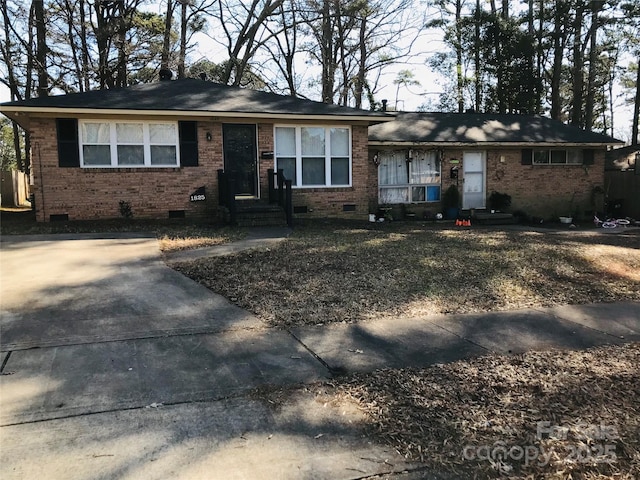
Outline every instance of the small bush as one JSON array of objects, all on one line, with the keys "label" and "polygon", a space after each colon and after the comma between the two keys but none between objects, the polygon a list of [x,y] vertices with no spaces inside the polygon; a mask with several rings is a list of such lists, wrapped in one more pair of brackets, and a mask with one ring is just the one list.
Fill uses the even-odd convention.
[{"label": "small bush", "polygon": [[489,198],[489,204],[491,209],[503,211],[504,210],[511,206],[511,196],[505,193],[501,193],[499,192],[493,191]]}]

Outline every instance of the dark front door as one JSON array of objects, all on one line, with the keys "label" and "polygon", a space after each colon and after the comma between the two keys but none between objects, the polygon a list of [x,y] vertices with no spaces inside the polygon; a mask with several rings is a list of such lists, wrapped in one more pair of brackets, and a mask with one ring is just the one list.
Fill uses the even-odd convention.
[{"label": "dark front door", "polygon": [[226,173],[232,173],[235,177],[235,195],[258,196],[257,156],[256,133],[256,125],[248,124],[223,124],[223,142],[224,168]]}]

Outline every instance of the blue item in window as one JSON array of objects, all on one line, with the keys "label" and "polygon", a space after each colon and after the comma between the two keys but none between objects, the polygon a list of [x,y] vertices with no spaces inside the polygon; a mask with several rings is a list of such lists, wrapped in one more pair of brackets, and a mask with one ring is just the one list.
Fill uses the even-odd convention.
[{"label": "blue item in window", "polygon": [[427,189],[427,201],[430,202],[436,202],[440,200],[440,186],[428,186]]}]

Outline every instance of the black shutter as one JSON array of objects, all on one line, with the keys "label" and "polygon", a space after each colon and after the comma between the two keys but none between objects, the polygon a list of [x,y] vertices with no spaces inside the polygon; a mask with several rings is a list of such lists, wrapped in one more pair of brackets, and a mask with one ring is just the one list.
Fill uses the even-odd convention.
[{"label": "black shutter", "polygon": [[521,164],[524,165],[532,165],[533,150],[531,149],[522,149],[521,154]]},{"label": "black shutter", "polygon": [[198,150],[197,127],[197,122],[193,121],[179,121],[179,128],[180,154],[180,164],[184,167],[189,167],[198,166]]},{"label": "black shutter", "polygon": [[590,149],[586,149],[584,150],[583,151],[583,165],[593,165],[594,163],[594,150]]},{"label": "black shutter", "polygon": [[80,167],[80,162],[78,136],[78,123],[77,119],[63,118],[57,118],[56,123],[59,167]]}]

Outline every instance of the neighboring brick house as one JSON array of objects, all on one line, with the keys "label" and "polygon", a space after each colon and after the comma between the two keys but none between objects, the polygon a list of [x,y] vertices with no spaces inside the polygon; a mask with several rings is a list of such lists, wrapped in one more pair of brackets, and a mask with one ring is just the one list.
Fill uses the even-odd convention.
[{"label": "neighboring brick house", "polygon": [[137,218],[204,217],[215,218],[220,212],[218,201],[218,170],[239,172],[235,192],[239,200],[266,199],[269,188],[268,169],[281,169],[293,182],[293,206],[298,215],[364,217],[382,205],[412,204],[433,212],[441,211],[441,193],[453,182],[462,190],[462,209],[484,209],[492,190],[512,196],[512,208],[545,217],[587,210],[594,187],[603,187],[605,151],[609,145],[622,143],[610,137],[577,129],[543,117],[492,114],[408,113],[393,114],[355,109],[185,78],[117,89],[32,99],[0,105],[0,111],[31,132],[33,188],[37,221],[112,218],[120,216],[122,201]]},{"label": "neighboring brick house", "polygon": [[[372,124],[393,119],[390,114],[343,107],[192,79],[184,79],[139,85],[126,88],[38,98],[1,104],[0,111],[30,132],[36,216],[38,221],[112,218],[121,216],[120,202],[125,202],[136,218],[215,216],[218,212],[218,170],[238,171],[237,196],[243,199],[265,198],[268,190],[268,169],[281,167],[294,183],[293,203],[301,210],[323,215],[362,215],[367,213],[377,188],[375,166],[368,160],[367,129]],[[204,186],[205,201],[191,201],[193,192],[201,193]]]},{"label": "neighboring brick house", "polygon": [[379,165],[379,182],[378,201],[382,204],[416,203],[433,212],[440,211],[440,194],[451,184],[457,184],[461,193],[463,209],[483,209],[488,207],[487,200],[493,191],[507,194],[512,197],[512,210],[520,209],[529,214],[545,218],[584,212],[591,209],[593,188],[604,186],[604,159],[608,146],[624,143],[608,136],[582,130],[545,117],[509,114],[451,113],[402,113],[392,122],[372,126],[369,130],[370,159]]}]

